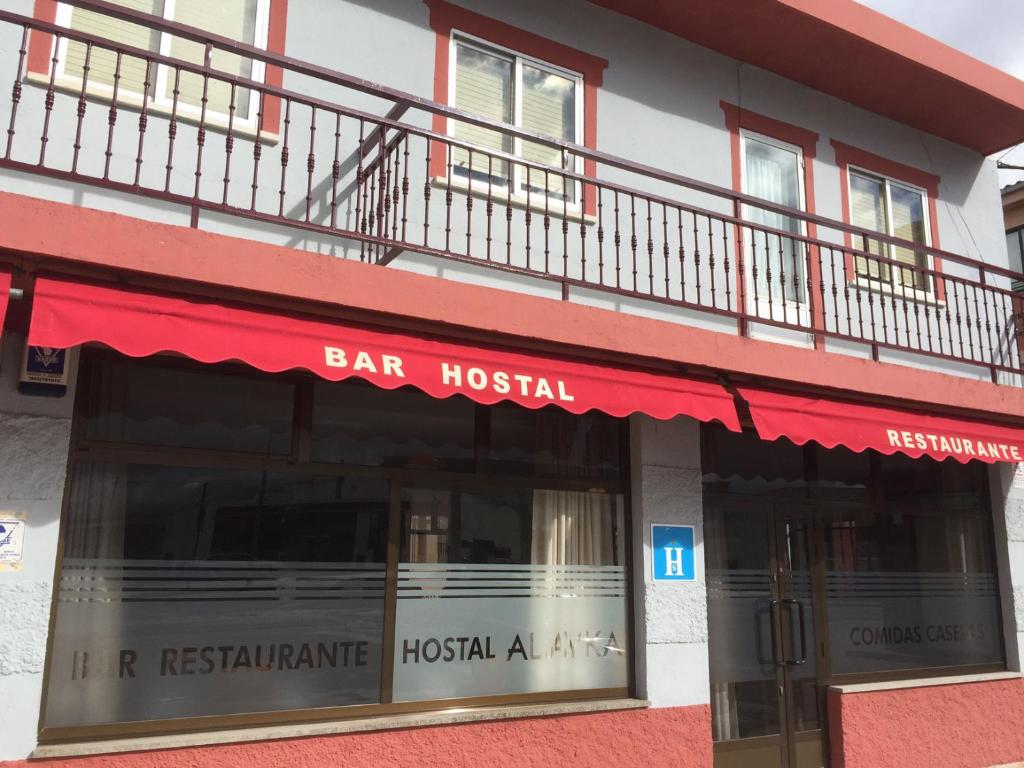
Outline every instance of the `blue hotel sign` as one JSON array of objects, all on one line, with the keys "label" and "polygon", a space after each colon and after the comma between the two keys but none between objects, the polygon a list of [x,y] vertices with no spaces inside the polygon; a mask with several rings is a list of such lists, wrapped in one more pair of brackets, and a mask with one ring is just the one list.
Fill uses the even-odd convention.
[{"label": "blue hotel sign", "polygon": [[694,527],[677,525],[655,525],[651,526],[652,563],[654,581],[695,581]]}]

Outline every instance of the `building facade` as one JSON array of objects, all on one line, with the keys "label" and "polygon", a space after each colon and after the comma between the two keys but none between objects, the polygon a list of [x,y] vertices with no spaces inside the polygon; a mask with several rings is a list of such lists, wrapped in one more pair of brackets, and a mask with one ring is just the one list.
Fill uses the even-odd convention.
[{"label": "building facade", "polygon": [[1020,257],[1004,227],[993,153],[1024,140],[1024,84],[848,0],[663,3],[403,0],[72,0],[5,0],[0,6],[0,127],[0,765],[474,765],[873,766],[995,766],[1024,761],[1024,397]]}]

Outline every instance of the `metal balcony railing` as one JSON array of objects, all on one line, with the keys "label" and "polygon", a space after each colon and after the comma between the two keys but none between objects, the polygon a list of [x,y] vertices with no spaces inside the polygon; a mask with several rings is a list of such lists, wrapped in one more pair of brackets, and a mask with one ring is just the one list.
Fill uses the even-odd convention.
[{"label": "metal balcony railing", "polygon": [[[133,46],[0,10],[0,78],[11,77],[10,103],[0,106],[3,168],[186,206],[195,226],[200,211],[223,221],[243,219],[263,237],[296,237],[308,246],[383,266],[399,258],[438,259],[557,283],[566,299],[571,291],[628,302],[654,302],[688,322],[799,344],[826,337],[867,356],[893,350],[988,370],[994,381],[1013,381],[1022,370],[1020,273],[771,203],[670,172],[467,114],[425,99],[98,0],[73,0],[68,3],[189,42],[201,53],[194,62]],[[540,150],[528,154],[551,159],[548,164],[460,140],[449,127],[472,124]],[[229,74],[210,63],[231,54],[269,74],[257,79]],[[210,107],[216,92],[227,106],[219,115]],[[89,75],[101,62],[106,69],[104,84]],[[72,45],[78,53],[74,69],[66,64]]]}]

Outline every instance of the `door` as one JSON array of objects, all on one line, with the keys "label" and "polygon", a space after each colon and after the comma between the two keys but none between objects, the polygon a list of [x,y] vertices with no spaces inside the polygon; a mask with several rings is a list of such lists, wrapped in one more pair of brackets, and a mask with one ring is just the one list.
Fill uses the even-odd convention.
[{"label": "door", "polygon": [[[743,229],[745,276],[746,310],[752,316],[807,327],[811,322],[808,301],[807,249],[803,241],[780,233],[790,233],[799,236],[807,234],[804,222],[796,218],[744,204],[741,209],[743,219],[757,226]],[[804,161],[801,148],[768,137],[741,130],[741,180],[743,193],[789,208],[804,210]],[[781,331],[773,326],[755,324],[750,331],[755,335],[776,335]]]},{"label": "door", "polygon": [[710,674],[716,768],[822,768],[825,764],[824,689],[821,677],[823,651],[816,639],[813,595],[820,592],[820,531],[809,508],[761,501],[742,504],[714,501],[706,508],[705,541],[707,564]]}]

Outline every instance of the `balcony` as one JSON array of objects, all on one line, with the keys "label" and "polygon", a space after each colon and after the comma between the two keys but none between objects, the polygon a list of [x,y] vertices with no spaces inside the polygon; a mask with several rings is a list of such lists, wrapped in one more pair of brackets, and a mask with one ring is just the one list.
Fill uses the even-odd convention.
[{"label": "balcony", "polygon": [[[68,182],[99,188],[118,199],[148,200],[153,212],[169,210],[194,225],[311,248],[385,268],[432,269],[464,279],[632,312],[650,313],[680,323],[781,343],[802,345],[1017,384],[1023,371],[1021,273],[771,203],[661,169],[479,118],[425,99],[97,0],[75,0],[70,3],[191,42],[200,53],[193,62],[0,10],[0,72],[11,77],[10,98],[0,108],[7,135],[0,135],[0,167],[62,187]],[[475,126],[531,147],[529,157],[465,142],[446,129],[453,123]],[[227,55],[258,63],[268,76],[257,80],[228,74],[211,64]],[[228,95],[226,115],[210,109],[213,94]],[[106,66],[107,86],[96,85],[88,72]],[[66,59],[74,49],[78,76],[70,76]]]}]

